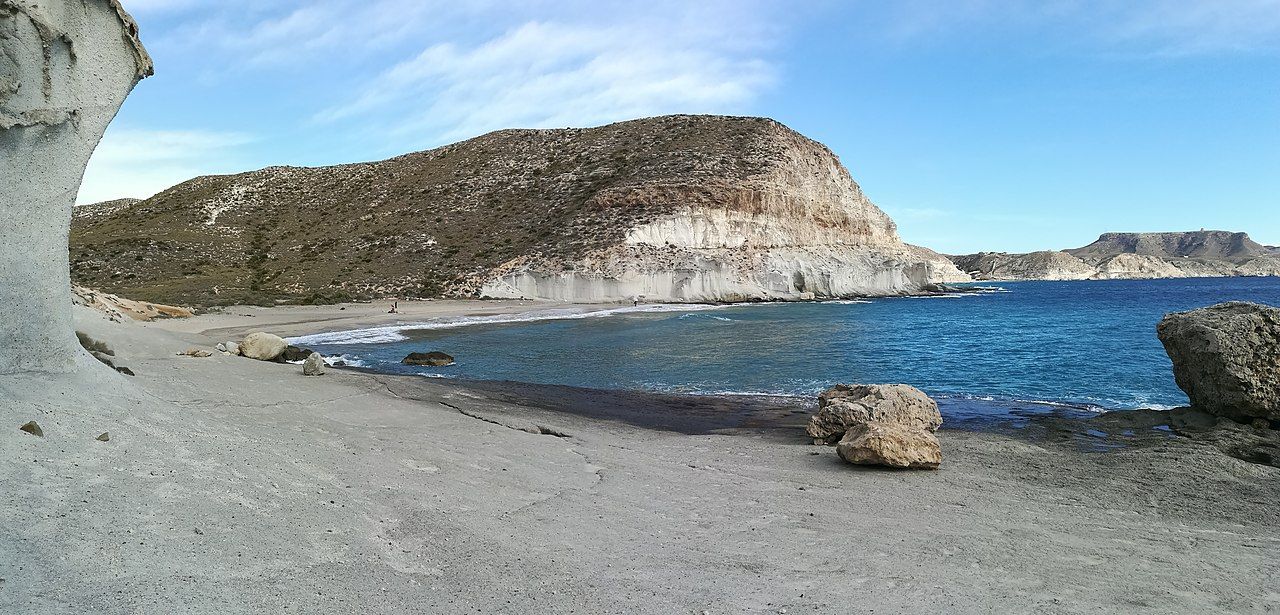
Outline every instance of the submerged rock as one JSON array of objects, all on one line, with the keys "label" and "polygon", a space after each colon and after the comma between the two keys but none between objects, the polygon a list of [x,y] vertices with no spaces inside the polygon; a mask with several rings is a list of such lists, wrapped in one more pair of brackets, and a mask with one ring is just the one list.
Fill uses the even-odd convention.
[{"label": "submerged rock", "polygon": [[303,367],[303,374],[306,376],[316,376],[323,375],[323,370],[324,362],[320,353],[312,353],[304,360]]},{"label": "submerged rock", "polygon": [[35,420],[26,423],[19,427],[20,430],[29,434],[39,437],[44,437],[44,432]]},{"label": "submerged rock", "polygon": [[104,432],[95,438],[98,441],[105,442],[110,441],[110,437],[109,432]]},{"label": "submerged rock", "polygon": [[268,333],[256,332],[247,336],[240,344],[239,348],[243,356],[253,359],[265,361],[272,361],[284,354],[288,347],[284,339]]},{"label": "submerged rock", "polygon": [[932,432],[937,430],[942,424],[942,419],[936,402],[923,392],[911,386],[902,384],[884,385],[851,385],[839,384],[825,391],[819,397],[819,410],[811,419],[806,431],[817,444],[835,444],[852,426],[870,423],[883,423],[900,425]]},{"label": "submerged rock", "polygon": [[874,422],[852,426],[837,445],[837,451],[841,458],[850,463],[861,465],[875,465],[911,469],[935,469],[939,467],[942,457],[939,441],[931,431],[907,425]]},{"label": "submerged rock", "polygon": [[1176,383],[1188,396],[1193,408],[1244,423],[1260,418],[1269,421],[1280,421],[1280,309],[1264,305],[1241,302],[1231,302],[1191,311],[1167,315],[1157,326],[1158,335],[1172,361]]},{"label": "submerged rock", "polygon": [[454,363],[454,357],[442,352],[435,351],[424,353],[417,352],[411,353],[402,360],[402,364],[406,365],[423,366],[430,366],[437,367],[450,365]]}]

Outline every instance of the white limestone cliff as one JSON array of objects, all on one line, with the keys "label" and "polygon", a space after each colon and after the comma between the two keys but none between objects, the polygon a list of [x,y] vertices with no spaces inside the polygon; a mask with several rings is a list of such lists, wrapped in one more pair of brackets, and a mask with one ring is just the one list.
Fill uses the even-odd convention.
[{"label": "white limestone cliff", "polygon": [[68,266],[68,234],[74,201],[89,157],[122,103],[138,81],[152,73],[152,62],[137,38],[137,26],[116,0],[0,0],[0,187],[0,246],[0,340],[0,376],[35,373],[54,374],[105,369],[80,349],[71,324],[72,297]]},{"label": "white limestone cliff", "polygon": [[588,254],[574,262],[555,262],[529,257],[516,258],[495,270],[481,288],[480,295],[497,298],[532,298],[593,302],[638,299],[669,302],[704,302],[801,299],[893,295],[920,292],[933,284],[971,280],[943,255],[902,242],[891,219],[865,196],[835,155],[820,144],[782,127],[775,136],[784,146],[765,172],[738,182],[689,186],[644,186],[618,191],[607,198],[607,204],[686,203],[672,208],[673,213],[630,227],[621,243]]}]

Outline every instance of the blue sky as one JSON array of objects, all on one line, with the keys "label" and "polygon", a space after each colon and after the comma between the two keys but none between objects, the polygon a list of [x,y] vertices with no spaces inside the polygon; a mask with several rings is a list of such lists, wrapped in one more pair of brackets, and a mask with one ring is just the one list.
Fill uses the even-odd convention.
[{"label": "blue sky", "polygon": [[134,90],[90,165],[79,201],[151,194],[195,175],[244,171],[277,164],[314,165],[379,159],[449,143],[499,128],[586,126],[663,113],[721,113],[770,116],[832,147],[871,198],[897,220],[903,239],[947,252],[1016,251],[1083,246],[1103,231],[1244,230],[1263,243],[1280,244],[1280,0],[1173,1],[869,0],[795,2],[650,0],[646,2],[362,0],[124,0],[156,62],[157,73]]}]

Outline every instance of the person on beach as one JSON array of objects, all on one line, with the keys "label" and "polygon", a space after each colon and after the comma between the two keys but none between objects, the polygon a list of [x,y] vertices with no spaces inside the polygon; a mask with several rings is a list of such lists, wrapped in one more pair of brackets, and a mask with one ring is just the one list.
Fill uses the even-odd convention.
[{"label": "person on beach", "polygon": [[388,313],[393,314],[399,313],[398,312],[398,302],[393,302],[393,303]]}]

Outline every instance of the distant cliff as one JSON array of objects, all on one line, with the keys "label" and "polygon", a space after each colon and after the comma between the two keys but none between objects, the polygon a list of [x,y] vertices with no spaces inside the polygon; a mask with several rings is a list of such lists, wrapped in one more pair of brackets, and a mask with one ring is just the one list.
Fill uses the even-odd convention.
[{"label": "distant cliff", "polygon": [[1280,253],[1275,248],[1261,245],[1250,239],[1246,233],[1221,231],[1195,231],[1167,233],[1105,233],[1088,246],[1061,251],[1046,251],[1023,254],[985,253],[950,257],[957,267],[979,280],[1027,280],[1134,279],[1184,277],[1260,276],[1280,276]]},{"label": "distant cliff", "polygon": [[771,119],[712,116],[666,116],[585,129],[499,131],[456,144],[383,161],[318,168],[273,167],[239,175],[198,177],[143,201],[78,208],[71,234],[72,273],[77,283],[144,300],[198,305],[251,301],[327,301],[361,297],[520,297],[588,301],[726,301],[912,293],[932,283],[968,280],[945,256],[901,242],[889,217],[866,198],[834,153]]}]

